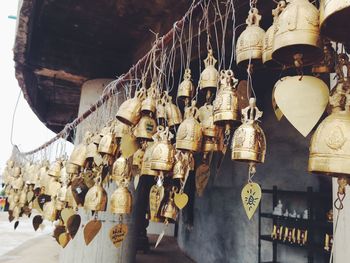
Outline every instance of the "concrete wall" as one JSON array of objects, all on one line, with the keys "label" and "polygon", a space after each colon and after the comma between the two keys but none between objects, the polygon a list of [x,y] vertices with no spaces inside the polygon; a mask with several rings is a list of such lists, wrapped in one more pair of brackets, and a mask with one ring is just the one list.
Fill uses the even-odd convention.
[{"label": "concrete wall", "polygon": [[[183,211],[180,226],[179,224],[178,241],[180,248],[197,262],[204,263],[253,263],[258,262],[258,211],[250,222],[247,218],[241,202],[241,190],[247,180],[247,164],[231,161],[230,154],[227,154],[219,175],[215,176],[216,159],[213,160],[211,176],[203,197],[195,196],[192,211]],[[262,126],[265,132],[267,141],[267,152],[265,164],[259,165],[254,180],[263,186],[261,188],[271,188],[275,185],[282,189],[291,190],[301,190],[306,191],[307,186],[313,186],[315,190],[327,191],[331,194],[331,184],[330,179],[320,176],[307,174],[308,151],[310,136],[304,138],[284,117],[279,123],[273,113],[271,103],[271,90],[276,79],[269,76],[262,78],[263,74],[256,76],[255,89],[257,93],[259,108],[264,111]],[[285,263],[307,262],[305,250],[285,247],[279,244],[278,261]],[[299,214],[307,207],[301,198],[297,197],[281,197],[282,201],[289,203],[289,207],[295,208]],[[263,241],[262,248],[264,252],[263,261],[271,261],[272,244]],[[270,213],[272,208],[272,197],[263,194],[263,209]],[[272,220],[266,220],[262,222],[265,234],[271,234]]]}]

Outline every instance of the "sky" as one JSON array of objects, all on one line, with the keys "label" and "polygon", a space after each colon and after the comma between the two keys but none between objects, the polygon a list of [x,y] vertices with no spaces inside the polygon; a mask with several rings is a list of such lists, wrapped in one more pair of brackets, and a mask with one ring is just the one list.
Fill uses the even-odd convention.
[{"label": "sky", "polygon": [[[16,20],[7,18],[10,16],[17,16],[17,10],[18,0],[8,0],[0,2],[0,30],[1,34],[0,49],[0,75],[2,91],[2,101],[0,104],[0,121],[1,125],[0,140],[0,173],[1,173],[7,160],[10,156],[12,151],[12,146],[10,140],[11,135],[12,117],[20,88],[16,79],[15,74],[13,56],[13,47],[15,38],[16,24]],[[15,117],[13,133],[13,142],[18,146],[21,151],[28,151],[34,149],[56,135],[43,125],[32,111],[27,102],[21,95],[16,112]]]}]

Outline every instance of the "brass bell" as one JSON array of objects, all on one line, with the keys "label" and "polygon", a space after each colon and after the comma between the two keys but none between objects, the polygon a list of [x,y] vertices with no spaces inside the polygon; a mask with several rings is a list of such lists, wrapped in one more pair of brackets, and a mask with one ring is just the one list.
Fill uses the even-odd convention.
[{"label": "brass bell", "polygon": [[308,171],[315,173],[321,173],[333,176],[339,176],[350,175],[350,64],[346,55],[340,53],[336,69],[338,77],[338,82],[336,86],[332,91],[330,97],[329,102],[331,109],[331,114],[323,120],[317,128],[311,139],[309,160],[308,167]]},{"label": "brass bell", "polygon": [[20,190],[22,189],[24,185],[24,181],[23,181],[22,177],[17,177],[19,178],[14,178],[14,180],[12,182],[12,188],[16,190]]},{"label": "brass bell", "polygon": [[223,126],[234,121],[239,121],[238,104],[238,99],[236,91],[236,87],[238,83],[238,80],[234,78],[234,74],[233,74],[232,70],[225,70],[227,71],[222,70],[220,74],[220,86],[215,99],[213,103],[213,109],[214,123]]},{"label": "brass bell", "polygon": [[147,115],[152,114],[154,117],[154,115],[156,111],[156,82],[153,81],[151,84],[150,88],[147,91],[147,95],[146,99],[142,101],[141,108],[141,113]]},{"label": "brass bell", "polygon": [[201,107],[199,109],[199,118],[200,124],[202,128],[203,136],[216,137],[218,136],[218,133],[220,128],[214,124],[213,107],[212,105],[206,103]]},{"label": "brass bell", "polygon": [[141,169],[141,175],[158,176],[159,174],[159,172],[151,169],[151,160],[153,151],[156,145],[156,143],[152,142],[148,142],[145,151],[142,162]]},{"label": "brass bell", "polygon": [[262,57],[263,40],[264,38],[265,32],[259,25],[262,16],[258,14],[258,9],[252,8],[249,12],[246,21],[247,26],[246,28],[237,39],[236,54],[236,61],[238,66],[248,67],[247,66],[249,63],[254,64],[260,64]]},{"label": "brass bell", "polygon": [[91,132],[87,131],[84,135],[84,137],[83,142],[75,146],[71,154],[69,161],[71,163],[79,166],[82,167],[85,165],[87,149],[88,142],[91,140],[92,134]]},{"label": "brass bell", "polygon": [[206,89],[217,89],[218,86],[219,76],[218,70],[215,67],[217,60],[214,58],[212,49],[209,49],[207,58],[204,60],[205,68],[202,72],[200,76],[199,85],[201,90]]},{"label": "brass bell", "polygon": [[48,175],[55,177],[60,177],[60,172],[62,168],[62,160],[58,159],[54,162],[53,162],[48,171]]},{"label": "brass bell", "polygon": [[19,177],[21,174],[21,168],[17,166],[14,168],[13,177],[15,178]]},{"label": "brass bell", "polygon": [[171,127],[178,125],[182,122],[182,117],[181,112],[177,105],[175,105],[172,101],[172,97],[170,96],[169,95],[167,100],[166,107],[166,117],[168,126]]},{"label": "brass bell", "polygon": [[57,216],[57,211],[55,205],[55,200],[53,199],[50,201],[45,203],[43,207],[43,218],[47,220],[52,222],[56,220]]},{"label": "brass bell", "polygon": [[155,120],[151,117],[147,115],[143,115],[140,120],[136,126],[134,131],[134,135],[137,139],[146,140],[152,140],[152,136],[155,134],[157,125]]},{"label": "brass bell", "polygon": [[183,80],[178,87],[177,98],[178,99],[185,101],[185,104],[187,104],[193,96],[194,91],[194,87],[192,82],[191,79],[191,71],[188,67],[187,69],[185,69]]},{"label": "brass bell", "polygon": [[128,160],[121,155],[120,157],[116,159],[116,160],[113,164],[112,170],[112,174],[111,175],[113,180],[119,185],[122,180],[131,180],[131,169]]},{"label": "brass bell", "polygon": [[192,100],[192,106],[185,108],[185,119],[180,125],[177,132],[176,139],[176,149],[183,150],[187,150],[192,152],[196,152],[200,151],[202,144],[202,130],[201,126],[197,120],[199,115],[198,108],[195,106],[196,102]]},{"label": "brass bell", "polygon": [[155,141],[155,145],[151,155],[151,159],[150,161],[151,165],[151,169],[161,171],[171,171],[173,167],[173,162],[175,151],[173,146],[170,141],[173,137],[172,133],[170,132],[168,126],[164,129],[162,126],[158,126],[157,129],[157,133],[159,136],[159,141]]},{"label": "brass bell", "polygon": [[165,120],[167,118],[166,111],[166,95],[164,94],[161,98],[157,100],[156,107],[156,119],[159,120]]},{"label": "brass bell", "polygon": [[61,187],[61,184],[57,181],[56,180],[56,179],[51,177],[50,180],[47,185],[47,188],[45,188],[45,193],[50,196],[52,197],[56,196],[58,192]]},{"label": "brass bell", "polygon": [[69,186],[68,186],[66,194],[66,200],[68,204],[68,206],[74,208],[74,209],[78,207],[78,206],[74,198],[71,185]]},{"label": "brass bell", "polygon": [[278,28],[277,23],[278,17],[285,7],[286,5],[286,1],[284,0],[280,0],[278,3],[277,7],[272,11],[273,19],[273,23],[268,29],[265,34],[263,43],[262,56],[262,61],[265,66],[272,68],[279,68],[282,66],[274,60],[272,59],[273,43],[276,32]]},{"label": "brass bell", "polygon": [[107,200],[107,194],[103,187],[101,185],[101,176],[97,177],[95,185],[89,189],[85,197],[84,206],[84,208],[88,209],[92,211],[104,211],[106,210]]},{"label": "brass bell", "polygon": [[175,163],[173,169],[173,174],[172,178],[175,179],[185,179],[186,174],[186,170],[187,168],[185,163],[184,162],[184,153],[180,151],[176,151],[175,158]]},{"label": "brass bell", "polygon": [[114,132],[115,138],[119,139],[120,140],[124,135],[129,133],[130,131],[130,127],[124,123],[121,122],[117,120],[114,127]]},{"label": "brass bell", "polygon": [[144,157],[145,151],[145,150],[141,148],[137,150],[133,155],[132,165],[138,167],[136,168],[141,169],[143,157]]},{"label": "brass bell", "polygon": [[300,67],[304,65],[312,64],[322,59],[323,55],[322,48],[322,44],[319,33],[319,12],[316,7],[307,0],[290,0],[286,7],[279,16],[278,21],[278,28],[274,38],[272,58],[283,65]]},{"label": "brass bell", "polygon": [[99,135],[101,134],[96,134],[92,136],[92,142],[97,145],[99,145],[100,142],[102,138],[103,137]]},{"label": "brass bell", "polygon": [[[92,159],[97,155],[99,154],[98,149],[98,145],[96,145],[93,141],[89,143],[86,148],[86,158],[87,160]],[[101,138],[100,142],[102,140]],[[98,137],[100,137],[99,135]]]},{"label": "brass bell", "polygon": [[98,152],[101,153],[111,155],[115,155],[116,152],[118,147],[115,136],[114,135],[111,131],[103,136],[98,147]]},{"label": "brass bell", "polygon": [[64,202],[68,202],[67,195],[68,188],[66,184],[64,184],[59,190],[57,194],[57,201]]},{"label": "brass bell", "polygon": [[256,107],[256,102],[255,98],[250,98],[249,102],[249,106],[242,110],[242,115],[243,117],[242,124],[235,130],[232,141],[232,154],[231,156],[232,160],[251,162],[259,163],[263,163],[265,159],[266,147],[266,140],[265,135],[262,129],[258,123],[258,119],[262,116],[262,112]]},{"label": "brass bell", "polygon": [[71,163],[68,161],[66,164],[66,172],[69,174],[78,174],[79,172],[79,166]]},{"label": "brass bell", "polygon": [[[202,151],[205,153],[212,152],[216,152],[221,151],[221,150],[223,146],[223,136],[213,137],[204,136],[203,141]],[[222,134],[222,130],[221,128],[221,132]]]},{"label": "brass bell", "polygon": [[177,217],[177,211],[178,213],[177,207],[176,207],[174,202],[173,193],[171,193],[168,201],[165,203],[164,204],[161,210],[161,216],[167,218],[167,219],[171,219],[175,221]]},{"label": "brass bell", "polygon": [[136,92],[134,97],[123,102],[119,108],[116,117],[118,120],[130,126],[134,126],[137,124],[141,117],[141,106],[142,102],[144,99],[146,91],[145,88],[142,88]]},{"label": "brass bell", "polygon": [[324,43],[323,48],[324,58],[317,64],[313,65],[312,69],[312,73],[317,74],[326,74],[333,73],[335,70],[334,63],[335,61],[336,53],[332,46],[332,44],[330,41],[326,40],[324,40],[323,43]]},{"label": "brass bell", "polygon": [[130,192],[126,186],[121,185],[114,191],[111,197],[110,205],[110,209],[112,213],[117,214],[130,214],[132,209],[132,196]]},{"label": "brass bell", "polygon": [[350,2],[347,0],[320,0],[320,26],[321,34],[329,38],[334,41],[339,42],[349,42],[350,38],[349,35],[349,31],[347,26],[348,20],[350,13]]}]

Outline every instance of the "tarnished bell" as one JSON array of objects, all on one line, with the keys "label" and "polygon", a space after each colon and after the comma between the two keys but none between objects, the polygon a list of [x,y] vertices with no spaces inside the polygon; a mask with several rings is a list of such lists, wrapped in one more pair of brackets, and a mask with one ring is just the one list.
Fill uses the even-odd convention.
[{"label": "tarnished bell", "polygon": [[97,182],[94,186],[89,189],[85,197],[84,206],[84,208],[88,209],[92,211],[104,211],[106,210],[107,200],[107,194],[103,187],[98,183]]},{"label": "tarnished bell", "polygon": [[146,114],[153,114],[153,117],[156,111],[156,82],[152,82],[150,87],[147,91],[147,95],[146,99],[142,101],[141,108],[141,113]]},{"label": "tarnished bell", "polygon": [[[343,61],[346,55],[342,54],[339,57],[339,62],[337,66],[338,82],[335,88],[333,88],[329,101],[332,111],[330,115],[323,120],[316,130],[311,139],[309,160],[308,167],[308,171],[315,173],[322,173],[334,176],[341,176],[345,175],[350,176],[350,75],[350,66],[346,56],[346,61]],[[347,70],[344,74],[343,67]]]},{"label": "tarnished bell", "polygon": [[168,219],[171,219],[175,221],[177,217],[177,207],[175,205],[173,197],[171,196],[168,201],[164,204],[161,210],[160,216],[164,217]]},{"label": "tarnished bell", "polygon": [[142,163],[141,168],[141,175],[159,176],[159,171],[153,170],[151,168],[151,161],[153,150],[156,145],[156,144],[152,142],[152,143],[149,142],[144,154]]},{"label": "tarnished bell", "polygon": [[48,175],[55,177],[60,177],[60,172],[62,168],[62,160],[58,159],[54,162],[53,162],[48,171]]},{"label": "tarnished bell", "polygon": [[176,139],[176,149],[183,150],[187,150],[192,152],[196,152],[201,150],[202,140],[202,128],[197,119],[199,114],[198,108],[195,105],[196,101],[193,101],[191,106],[186,108],[185,113],[185,119],[180,125],[177,132]]},{"label": "tarnished bell", "polygon": [[286,1],[282,0],[280,0],[278,3],[277,7],[272,11],[273,19],[273,23],[268,29],[265,34],[263,42],[262,57],[262,61],[265,66],[275,68],[282,66],[274,60],[272,59],[273,45],[275,34],[278,28],[277,23],[278,17],[279,15],[285,7],[286,5]]},{"label": "tarnished bell", "polygon": [[262,116],[262,112],[255,106],[256,101],[254,97],[249,100],[249,106],[242,110],[242,115],[243,117],[242,124],[235,130],[232,141],[232,154],[231,156],[232,160],[241,161],[260,163],[263,163],[265,159],[266,147],[266,140],[265,135],[262,129],[258,123],[258,119]]},{"label": "tarnished bell", "polygon": [[191,80],[191,71],[188,67],[187,69],[185,69],[183,80],[178,87],[177,98],[183,100],[188,100],[193,97],[194,90],[194,86]]},{"label": "tarnished bell", "polygon": [[151,159],[150,161],[151,165],[151,169],[161,171],[171,171],[173,167],[173,161],[175,153],[175,150],[173,146],[170,141],[173,137],[167,126],[165,129],[161,126],[158,126],[157,131],[158,136],[159,134],[159,141],[155,141],[155,145],[151,155]]},{"label": "tarnished bell", "polygon": [[110,209],[112,213],[117,214],[130,214],[132,209],[132,196],[129,190],[124,186],[119,186],[113,193],[111,197],[110,205]]},{"label": "tarnished bell", "polygon": [[213,109],[214,123],[220,125],[224,125],[233,121],[239,120],[238,107],[238,99],[236,89],[237,83],[238,85],[238,80],[234,78],[233,70],[222,70],[220,73],[220,86],[215,99],[213,103]]},{"label": "tarnished bell", "polygon": [[278,21],[278,28],[274,38],[272,58],[284,65],[294,65],[298,67],[311,64],[318,61],[323,58],[322,45],[319,33],[319,12],[316,7],[307,0],[290,0],[286,7],[279,16]]},{"label": "tarnished bell", "polygon": [[175,105],[172,101],[172,97],[168,95],[168,99],[166,105],[166,115],[168,126],[171,127],[178,125],[182,122],[182,117],[181,112],[177,105]]},{"label": "tarnished bell", "polygon": [[134,126],[137,124],[141,117],[141,106],[143,100],[144,100],[146,93],[146,89],[144,88],[139,89],[141,90],[136,91],[135,95],[133,98],[129,99],[122,103],[118,110],[116,117],[118,120],[130,126]]},{"label": "tarnished bell", "polygon": [[349,42],[350,38],[349,34],[348,23],[350,15],[350,0],[321,0],[320,5],[320,28],[322,35],[327,37],[334,41],[339,42]]},{"label": "tarnished bell", "polygon": [[247,26],[246,28],[237,39],[236,54],[236,61],[238,66],[242,66],[246,67],[249,63],[256,64],[261,63],[263,43],[265,32],[259,25],[261,18],[256,8],[252,8],[249,12],[246,21]]},{"label": "tarnished bell", "polygon": [[217,60],[214,58],[212,49],[209,49],[207,58],[204,60],[205,68],[202,72],[200,76],[200,80],[199,83],[200,89],[204,89],[215,88],[215,90],[218,86],[219,76],[218,70],[215,67]]},{"label": "tarnished bell", "polygon": [[134,132],[134,136],[139,139],[144,140],[152,140],[152,136],[155,134],[157,125],[155,120],[151,117],[147,115],[143,115],[135,128]]}]

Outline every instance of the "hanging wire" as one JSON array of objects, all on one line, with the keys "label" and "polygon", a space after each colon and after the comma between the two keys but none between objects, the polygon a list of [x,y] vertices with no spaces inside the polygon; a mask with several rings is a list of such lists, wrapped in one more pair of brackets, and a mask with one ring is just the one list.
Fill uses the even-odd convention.
[{"label": "hanging wire", "polygon": [[12,117],[11,127],[10,142],[12,146],[16,146],[15,145],[13,141],[14,126],[16,113],[20,98],[22,94],[22,91],[21,88],[18,94],[17,98],[13,112]]}]

